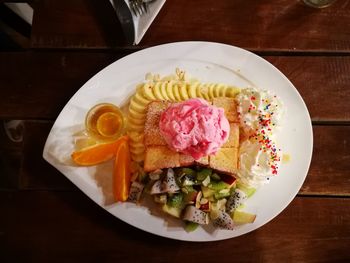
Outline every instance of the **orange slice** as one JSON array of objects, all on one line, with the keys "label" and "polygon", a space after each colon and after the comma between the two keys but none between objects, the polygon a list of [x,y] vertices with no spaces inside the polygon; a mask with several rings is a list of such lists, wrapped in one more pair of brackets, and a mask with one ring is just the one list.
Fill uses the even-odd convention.
[{"label": "orange slice", "polygon": [[131,160],[128,142],[128,140],[123,140],[117,147],[115,160],[113,174],[113,193],[115,201],[126,201],[128,197],[131,181]]},{"label": "orange slice", "polygon": [[113,158],[115,156],[118,145],[123,141],[127,141],[128,137],[126,136],[122,136],[124,137],[120,137],[118,140],[111,142],[103,143],[99,143],[82,149],[78,151],[73,152],[71,156],[74,162],[79,165],[88,166],[96,165],[109,160]]}]

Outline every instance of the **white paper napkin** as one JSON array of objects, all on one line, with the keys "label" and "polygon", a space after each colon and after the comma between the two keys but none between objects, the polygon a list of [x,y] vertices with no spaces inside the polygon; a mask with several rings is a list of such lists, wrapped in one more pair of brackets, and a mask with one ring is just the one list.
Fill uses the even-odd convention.
[{"label": "white paper napkin", "polygon": [[[150,3],[148,12],[140,16],[135,16],[132,11],[131,13],[132,13],[134,28],[135,35],[134,38],[134,45],[137,45],[141,40],[157,15],[164,4],[166,0],[157,0],[157,1]],[[128,0],[124,0],[127,5],[129,6],[129,2]],[[113,0],[110,0],[110,1],[114,8]]]}]

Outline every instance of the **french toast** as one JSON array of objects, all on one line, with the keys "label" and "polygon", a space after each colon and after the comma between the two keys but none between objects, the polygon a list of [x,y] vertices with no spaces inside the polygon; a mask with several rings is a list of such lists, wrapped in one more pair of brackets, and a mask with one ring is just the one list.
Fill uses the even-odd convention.
[{"label": "french toast", "polygon": [[212,105],[224,109],[225,115],[228,120],[230,123],[235,122],[239,122],[236,102],[234,98],[222,97],[216,97],[218,98],[213,98],[212,103]]},{"label": "french toast", "polygon": [[174,151],[173,151],[166,146],[148,146],[146,149],[144,165],[144,170],[147,172],[153,171],[159,169],[169,168],[180,167],[180,154]]},{"label": "french toast", "polygon": [[146,111],[147,112],[146,117],[144,131],[144,143],[147,148],[147,146],[160,145],[167,145],[160,133],[159,125],[160,117],[161,113],[170,105],[170,103],[163,101],[152,101],[152,102],[148,104]]},{"label": "french toast", "polygon": [[180,166],[190,166],[196,164],[204,166],[208,166],[209,164],[209,160],[208,156],[205,156],[197,160],[195,160],[192,156],[180,153]]},{"label": "french toast", "polygon": [[238,148],[222,148],[218,150],[218,152],[214,155],[210,155],[209,158],[209,167],[220,172],[227,174],[232,174],[232,175],[236,173],[237,167],[238,161],[237,163],[238,155]]},{"label": "french toast", "polygon": [[226,117],[228,118],[230,125],[230,131],[229,138],[218,152],[214,155],[202,157],[198,160],[193,159],[191,156],[176,152],[168,148],[167,144],[160,134],[159,123],[161,114],[170,104],[170,102],[164,101],[153,101],[147,106],[145,127],[144,134],[144,143],[146,148],[144,164],[144,170],[148,172],[160,169],[196,165],[209,167],[219,172],[234,176],[237,171],[239,139],[239,132],[238,117],[236,109],[236,104],[234,99],[222,97],[213,99],[213,105],[215,106],[224,108]]},{"label": "french toast", "polygon": [[238,148],[239,146],[239,124],[237,123],[230,123],[230,131],[228,139],[224,144],[222,147],[223,148]]},{"label": "french toast", "polygon": [[180,166],[190,166],[194,164],[195,162],[194,158],[192,156],[181,153],[180,154]]}]

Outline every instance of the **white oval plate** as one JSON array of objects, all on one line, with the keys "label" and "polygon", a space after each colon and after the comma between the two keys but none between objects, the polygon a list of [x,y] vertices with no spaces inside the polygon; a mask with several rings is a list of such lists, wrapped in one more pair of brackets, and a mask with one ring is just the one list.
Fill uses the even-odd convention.
[{"label": "white oval plate", "polygon": [[[56,168],[99,205],[118,218],[142,230],[161,236],[180,240],[193,241],[211,241],[232,238],[255,230],[274,218],[293,200],[303,183],[308,171],[312,155],[313,139],[311,122],[309,114],[305,104],[297,90],[292,84],[281,72],[268,62],[256,55],[243,49],[223,44],[206,42],[179,42],[152,47],[129,55],[113,63],[98,73],[77,91],[64,108],[55,122],[47,139],[43,154],[44,159]],[[200,228],[194,232],[188,234],[184,229],[180,221],[166,219],[162,216],[151,213],[149,209],[128,203],[111,203],[111,186],[112,162],[93,167],[76,167],[70,160],[70,154],[73,149],[73,135],[79,133],[84,127],[84,119],[88,109],[100,102],[109,102],[122,106],[126,104],[130,96],[134,93],[136,84],[141,83],[148,72],[166,75],[173,73],[177,67],[184,70],[203,82],[220,82],[243,87],[251,85],[270,90],[282,99],[286,108],[283,127],[277,135],[278,147],[291,156],[291,161],[281,166],[278,176],[272,179],[270,184],[264,186],[252,197],[248,201],[245,209],[256,213],[257,217],[254,223],[241,226],[232,231],[214,229],[210,227]]]}]

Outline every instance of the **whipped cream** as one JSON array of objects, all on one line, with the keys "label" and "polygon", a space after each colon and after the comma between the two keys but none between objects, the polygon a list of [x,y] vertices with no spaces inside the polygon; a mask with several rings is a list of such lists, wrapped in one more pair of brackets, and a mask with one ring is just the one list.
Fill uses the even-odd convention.
[{"label": "whipped cream", "polygon": [[277,127],[279,127],[284,112],[282,103],[278,97],[265,90],[260,90],[253,88],[247,88],[242,90],[240,94],[237,95],[236,99],[238,107],[237,108],[240,118],[240,122],[243,132],[243,141],[240,146],[239,153],[239,167],[237,174],[243,183],[247,184],[253,187],[258,187],[269,182],[270,178],[277,175],[281,158],[281,150],[276,147],[275,140],[275,132]]},{"label": "whipped cream", "polygon": [[[239,151],[240,161],[240,165],[238,175],[243,183],[256,188],[260,186],[269,182],[270,178],[277,174],[278,165],[279,161],[273,161],[271,158],[271,150],[262,150],[260,143],[253,140],[246,140],[241,144]],[[277,155],[276,153],[276,158],[281,158]]]},{"label": "whipped cream", "polygon": [[240,115],[241,126],[245,128],[246,131],[259,129],[263,126],[269,126],[272,132],[280,125],[280,121],[282,117],[283,113],[283,106],[281,102],[277,96],[273,95],[267,90],[258,90],[255,88],[245,88],[238,94],[236,98],[238,105],[237,111]]}]

